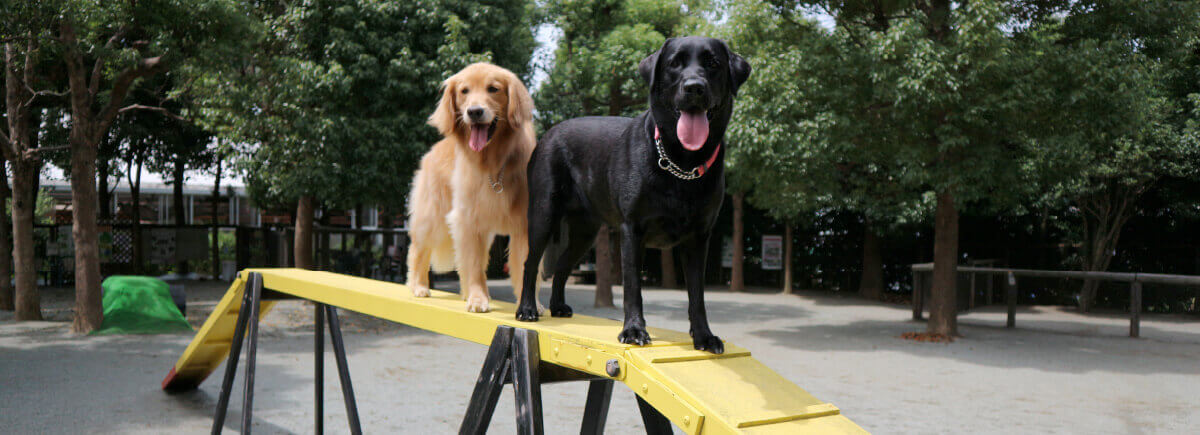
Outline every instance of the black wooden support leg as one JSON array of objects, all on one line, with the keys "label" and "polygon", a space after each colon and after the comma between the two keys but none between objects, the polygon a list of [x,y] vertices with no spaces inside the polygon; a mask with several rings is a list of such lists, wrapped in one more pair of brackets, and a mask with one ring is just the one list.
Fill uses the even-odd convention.
[{"label": "black wooden support leg", "polygon": [[486,433],[497,402],[503,390],[505,380],[510,369],[509,357],[514,329],[508,326],[501,326],[497,328],[485,359],[484,364],[471,397],[467,411],[459,431],[460,435],[473,435]]},{"label": "black wooden support leg", "polygon": [[[263,287],[262,275],[250,272],[247,278],[231,344],[212,429],[214,435],[222,432],[243,343],[246,342],[245,386],[243,399],[242,434],[251,433],[252,409],[259,319]],[[351,433],[358,435],[362,433],[356,402],[351,382],[340,324],[335,307],[316,303],[314,345],[315,399],[315,431],[319,434],[323,433],[324,328],[327,319],[349,422]]]},{"label": "black wooden support leg", "polygon": [[603,435],[605,427],[614,384],[612,379],[598,379],[590,381],[587,396],[584,415],[580,433],[583,435]]},{"label": "black wooden support leg", "polygon": [[212,427],[211,433],[215,435],[221,433],[226,415],[233,382],[235,377],[244,337],[245,330],[249,316],[252,294],[250,288],[252,283],[248,280],[244,285],[242,301],[235,325],[235,330],[231,342],[230,348]]},{"label": "black wooden support leg", "polygon": [[672,425],[669,420],[656,409],[638,395],[637,400],[638,406],[648,435],[669,435],[673,434]]},{"label": "black wooden support leg", "polygon": [[358,435],[362,434],[355,397],[352,386],[339,321],[335,307],[325,305],[330,331],[330,337],[334,350],[350,428],[352,434]]},{"label": "black wooden support leg", "polygon": [[539,368],[540,359],[538,338],[535,331],[523,329],[514,330],[512,353],[512,378],[516,399],[517,433],[525,435],[543,435],[542,411]]},{"label": "black wooden support leg", "polygon": [[262,284],[262,276],[257,273],[249,273],[247,291],[251,292],[251,303],[248,320],[248,338],[245,374],[241,434],[251,434],[252,416],[253,390],[256,367],[256,355]]},{"label": "black wooden support leg", "polygon": [[323,434],[323,404],[324,400],[323,396],[324,366],[324,351],[325,305],[319,303],[315,303],[314,356],[314,376],[315,380],[314,389],[314,415],[315,433],[319,435]]}]

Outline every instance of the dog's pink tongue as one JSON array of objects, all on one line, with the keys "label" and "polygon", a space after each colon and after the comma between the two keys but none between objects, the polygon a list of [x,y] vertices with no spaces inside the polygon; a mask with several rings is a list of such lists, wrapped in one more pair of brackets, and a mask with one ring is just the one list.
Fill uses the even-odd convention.
[{"label": "dog's pink tongue", "polygon": [[472,124],[469,139],[469,145],[473,150],[477,152],[483,149],[487,143],[488,139],[488,125],[478,124]]},{"label": "dog's pink tongue", "polygon": [[687,150],[694,151],[701,149],[706,141],[709,131],[709,124],[705,111],[695,113],[685,112],[680,112],[680,117],[677,123],[677,135],[681,143]]}]

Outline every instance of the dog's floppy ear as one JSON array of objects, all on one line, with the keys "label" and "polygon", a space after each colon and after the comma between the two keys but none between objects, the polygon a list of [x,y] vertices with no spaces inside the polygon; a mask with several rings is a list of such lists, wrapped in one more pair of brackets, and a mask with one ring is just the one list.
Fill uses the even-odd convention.
[{"label": "dog's floppy ear", "polygon": [[668,38],[660,49],[645,58],[639,63],[638,70],[643,79],[653,88],[657,75],[659,58],[664,49],[675,38]]},{"label": "dog's floppy ear", "polygon": [[752,68],[743,58],[732,51],[724,41],[721,42],[725,49],[728,56],[728,66],[729,74],[732,86],[732,93],[736,94],[741,85],[747,80]]},{"label": "dog's floppy ear", "polygon": [[452,76],[444,81],[442,85],[443,93],[437,107],[428,119],[428,124],[438,129],[443,136],[448,136],[453,133],[457,122],[457,111],[455,95],[457,87],[457,76]]},{"label": "dog's floppy ear", "polygon": [[519,78],[514,75],[508,78],[508,102],[507,117],[508,121],[514,129],[519,129],[527,122],[532,121],[532,112],[534,104],[528,91]]}]

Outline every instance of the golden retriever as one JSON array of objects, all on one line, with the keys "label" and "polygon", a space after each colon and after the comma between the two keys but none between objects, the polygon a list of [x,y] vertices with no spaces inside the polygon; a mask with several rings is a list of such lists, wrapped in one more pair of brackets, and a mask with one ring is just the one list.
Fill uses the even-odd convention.
[{"label": "golden retriever", "polygon": [[527,250],[527,208],[528,196],[526,166],[536,142],[532,121],[533,102],[526,88],[515,74],[503,68],[485,63],[475,63],[444,80],[441,100],[428,122],[444,136],[422,159],[409,198],[409,227],[411,242],[407,259],[407,283],[416,297],[429,297],[428,271],[431,265],[438,273],[457,269],[460,281],[460,291],[469,312],[488,312],[490,300],[485,273],[489,257],[489,248],[495,235],[509,235],[508,267],[514,292],[519,298]]}]

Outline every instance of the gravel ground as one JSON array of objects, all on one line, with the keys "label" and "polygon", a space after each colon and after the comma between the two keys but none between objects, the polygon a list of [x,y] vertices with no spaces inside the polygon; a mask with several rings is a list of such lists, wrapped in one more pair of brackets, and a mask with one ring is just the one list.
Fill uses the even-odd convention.
[{"label": "gravel ground", "polygon": [[[919,343],[896,338],[902,333],[924,329],[910,320],[909,308],[814,292],[790,295],[712,291],[706,298],[715,333],[752,351],[756,357],[818,397],[839,406],[848,417],[874,433],[1189,433],[1200,424],[1200,318],[1144,314],[1141,339],[1126,339],[1128,322],[1122,314],[1082,316],[1056,307],[1021,307],[1015,330],[1005,330],[1003,307],[985,308],[960,317],[962,338],[953,343]],[[0,314],[0,433],[200,433],[208,431],[219,388],[219,372],[193,392],[166,396],[158,386],[189,340],[191,335],[78,337],[69,333],[70,290],[50,288],[44,296],[49,321],[14,323],[9,312]],[[455,433],[485,352],[485,347],[348,312],[343,315],[350,366],[366,433]],[[267,316],[261,331],[253,422],[258,433],[307,433],[312,431],[311,307],[299,301],[282,302]],[[569,383],[543,386],[547,434],[575,433],[582,416],[586,385]],[[648,321],[652,326],[687,330],[685,293],[651,289],[644,294]],[[642,430],[631,391],[616,387],[608,423],[608,433],[636,433]],[[223,284],[189,282],[188,320],[198,327],[224,289]],[[332,358],[326,358],[326,430],[346,433],[345,417]],[[567,298],[578,313],[619,319],[619,309],[590,309],[592,292],[572,285]],[[494,433],[515,432],[511,394],[504,395],[491,425]],[[240,375],[225,428],[240,428]],[[493,292],[500,299],[513,299],[505,281],[493,281]]]}]

